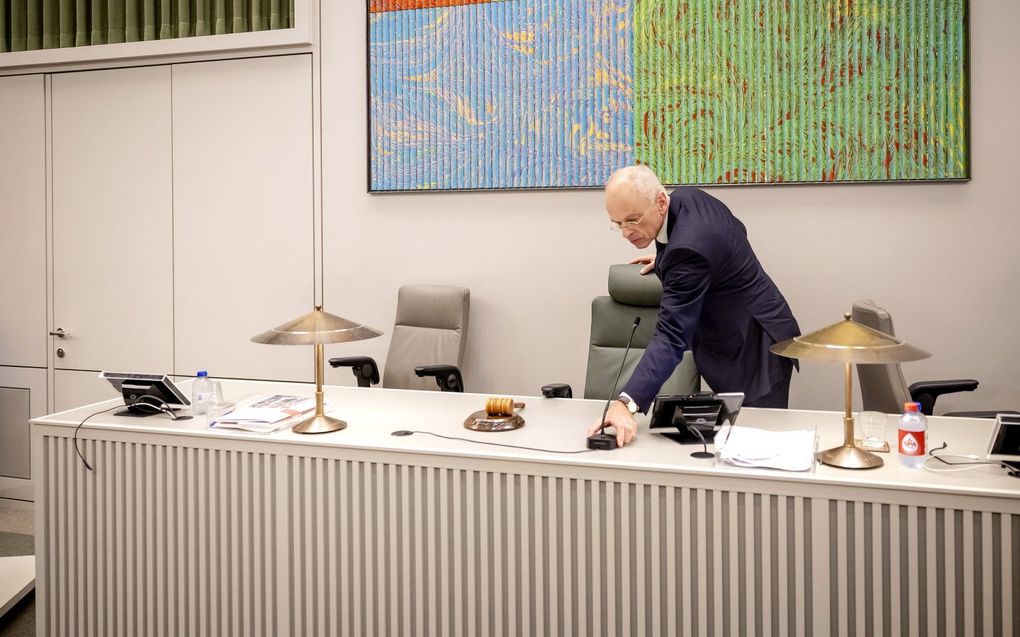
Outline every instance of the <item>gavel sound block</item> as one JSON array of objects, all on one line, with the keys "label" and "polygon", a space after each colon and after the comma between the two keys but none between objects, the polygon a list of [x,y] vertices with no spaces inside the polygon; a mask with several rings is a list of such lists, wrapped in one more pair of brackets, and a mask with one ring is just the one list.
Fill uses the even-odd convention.
[{"label": "gavel sound block", "polygon": [[525,421],[519,414],[515,413],[515,409],[524,409],[525,403],[521,402],[514,402],[512,398],[498,397],[489,397],[486,402],[486,408],[472,413],[464,422],[464,427],[476,431],[505,431],[514,430],[524,426]]}]

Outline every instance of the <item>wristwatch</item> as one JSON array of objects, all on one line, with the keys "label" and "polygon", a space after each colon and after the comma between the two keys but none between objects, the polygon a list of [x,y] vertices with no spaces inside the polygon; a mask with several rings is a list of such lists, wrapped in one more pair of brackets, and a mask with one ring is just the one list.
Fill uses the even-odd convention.
[{"label": "wristwatch", "polygon": [[624,404],[632,416],[638,412],[638,404],[627,394],[622,391],[617,400]]}]

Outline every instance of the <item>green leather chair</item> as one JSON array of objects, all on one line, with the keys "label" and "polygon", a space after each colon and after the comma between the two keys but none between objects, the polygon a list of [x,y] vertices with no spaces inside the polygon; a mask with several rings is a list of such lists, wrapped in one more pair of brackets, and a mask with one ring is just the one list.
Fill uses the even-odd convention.
[{"label": "green leather chair", "polygon": [[[657,323],[658,308],[662,290],[660,280],[652,274],[641,276],[640,265],[620,264],[610,266],[608,286],[609,295],[596,297],[592,303],[591,331],[584,398],[606,400],[617,377],[635,317],[640,316],[641,320],[625,363],[617,391],[626,383],[645,350]],[[659,394],[687,394],[700,391],[700,378],[691,354],[687,352],[679,365],[660,391]]]}]

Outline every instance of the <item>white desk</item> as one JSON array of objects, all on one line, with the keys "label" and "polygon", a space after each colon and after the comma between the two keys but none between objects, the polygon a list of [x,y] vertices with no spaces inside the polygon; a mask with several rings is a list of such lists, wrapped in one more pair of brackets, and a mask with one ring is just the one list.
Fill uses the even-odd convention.
[{"label": "white desk", "polygon": [[[688,457],[691,450],[640,428],[636,443],[617,451],[564,455],[487,446],[420,435],[393,438],[392,430],[413,429],[487,441],[563,449],[583,449],[585,428],[601,414],[601,402],[524,397],[527,426],[512,433],[475,433],[461,427],[466,415],[484,406],[484,396],[327,387],[326,396],[350,427],[317,437],[281,432],[269,436],[206,428],[204,417],[174,423],[161,416],[136,419],[103,415],[90,419],[78,436],[95,472],[86,472],[72,448],[73,427],[105,403],[33,420],[33,455],[36,495],[38,625],[42,631],[64,634],[394,634],[465,635],[864,634],[1011,634],[1020,621],[1020,483],[995,467],[942,475],[900,467],[893,453],[882,468],[858,473],[820,465],[815,472],[799,474],[732,468]],[[841,441],[840,413],[744,409],[737,423],[767,428],[819,426],[822,449]],[[988,437],[991,421],[931,418],[930,438],[959,453],[979,453]],[[227,400],[263,392],[312,393],[311,385],[223,382]]]},{"label": "white desk", "polygon": [[0,557],[0,619],[33,589],[35,584],[35,557],[30,555],[14,556]]}]

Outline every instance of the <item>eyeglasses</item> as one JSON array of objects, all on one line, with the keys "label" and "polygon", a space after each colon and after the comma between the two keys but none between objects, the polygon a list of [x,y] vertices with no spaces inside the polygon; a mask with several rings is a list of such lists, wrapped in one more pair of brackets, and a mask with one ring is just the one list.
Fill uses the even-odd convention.
[{"label": "eyeglasses", "polygon": [[609,228],[613,231],[621,231],[626,228],[634,227],[641,223],[653,206],[657,204],[658,198],[657,194],[655,198],[641,216],[637,219],[624,221],[622,222],[610,221]]}]

